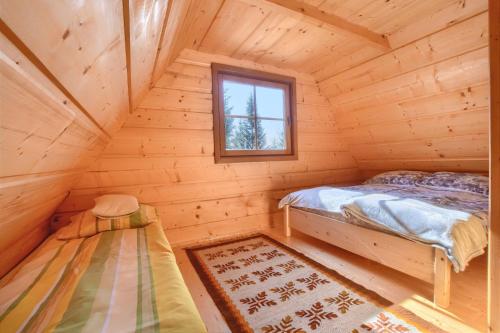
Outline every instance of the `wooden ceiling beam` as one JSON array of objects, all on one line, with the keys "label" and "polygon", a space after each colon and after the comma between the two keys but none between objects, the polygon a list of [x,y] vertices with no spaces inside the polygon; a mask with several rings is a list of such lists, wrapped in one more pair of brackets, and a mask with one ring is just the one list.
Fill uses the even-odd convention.
[{"label": "wooden ceiling beam", "polygon": [[127,73],[127,81],[128,95],[129,113],[131,114],[133,111],[132,85],[131,72],[132,71],[131,66],[131,54],[130,31],[130,13],[129,0],[122,0],[123,14],[124,40],[125,38],[125,50]]},{"label": "wooden ceiling beam", "polygon": [[159,58],[162,48],[164,41],[166,28],[168,23],[169,19],[171,19],[170,14],[171,14],[172,4],[173,0],[168,0],[168,2],[165,14],[159,39],[158,40],[158,44],[156,50],[155,57],[151,74],[150,83],[150,88],[152,88],[154,83],[154,79],[155,73],[157,69]]},{"label": "wooden ceiling beam", "polygon": [[345,19],[334,14],[328,13],[318,8],[296,0],[241,0],[247,3],[254,5],[269,5],[280,11],[285,12],[289,15],[296,15],[312,24],[319,26],[328,26],[336,30],[341,30],[350,35],[364,40],[383,51],[386,51],[391,49],[389,42],[384,36],[376,33],[362,26],[350,22]]}]

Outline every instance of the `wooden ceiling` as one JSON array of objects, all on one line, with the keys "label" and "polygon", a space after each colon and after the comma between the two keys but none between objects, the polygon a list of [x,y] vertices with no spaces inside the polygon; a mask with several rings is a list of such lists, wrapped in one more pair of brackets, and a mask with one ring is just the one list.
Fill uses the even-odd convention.
[{"label": "wooden ceiling", "polygon": [[[83,172],[102,151],[149,90],[184,49],[226,56],[311,74],[332,106],[332,112],[340,112],[336,118],[345,127],[358,127],[367,106],[351,101],[362,95],[363,99],[377,101],[379,110],[414,110],[401,104],[409,99],[430,98],[432,94],[444,101],[447,94],[465,99],[479,91],[472,104],[473,108],[487,108],[487,97],[484,93],[488,83],[485,23],[487,0],[281,0],[90,0],[83,1],[22,0],[0,0],[0,101],[0,138],[4,143],[0,150],[0,200],[4,217],[1,227],[16,226],[16,231],[0,239],[0,250],[14,246],[19,247],[19,258],[3,258],[2,265],[4,272],[46,233],[47,220]],[[427,131],[408,131],[405,138],[427,147],[421,154],[428,154],[430,149],[440,160],[444,150],[452,150],[451,158],[466,156],[475,164],[480,157],[481,169],[487,168],[487,123],[482,116],[480,126],[454,126],[460,141],[449,140],[450,132],[438,133],[449,141],[432,139]],[[394,160],[407,157],[404,151],[394,157],[393,137],[383,136],[392,132],[398,141],[402,135],[378,125],[366,132],[373,136],[348,135],[357,139],[349,144],[362,167],[366,152],[387,151]],[[36,227],[30,245],[17,241],[29,224]],[[460,147],[471,137],[482,145],[470,144],[466,150]],[[429,86],[425,89],[415,89],[421,76]],[[364,148],[366,141],[373,143],[385,146]],[[451,112],[450,106],[442,101],[444,111]],[[406,85],[405,95],[400,93],[399,85]],[[436,105],[434,98],[426,103]],[[10,213],[22,210],[22,215]]]},{"label": "wooden ceiling", "polygon": [[128,112],[132,111],[151,86],[159,79],[164,70],[185,48],[262,63],[310,74],[318,81],[322,81],[357,65],[388,52],[486,9],[486,1],[446,0],[231,0],[121,0],[53,3],[49,1],[0,0],[0,12],[2,33],[19,48],[20,44],[24,45],[24,54],[61,89],[70,100],[92,121],[110,135],[120,128]]},{"label": "wooden ceiling", "polygon": [[306,0],[302,2],[294,0],[193,0],[184,2],[185,7],[189,3],[184,26],[181,33],[184,37],[179,48],[190,48],[209,53],[214,53],[295,70],[312,74],[319,82],[345,70],[445,27],[460,19],[482,12],[486,9],[485,1],[472,1],[465,4],[465,0],[435,0],[431,1],[409,0]]}]

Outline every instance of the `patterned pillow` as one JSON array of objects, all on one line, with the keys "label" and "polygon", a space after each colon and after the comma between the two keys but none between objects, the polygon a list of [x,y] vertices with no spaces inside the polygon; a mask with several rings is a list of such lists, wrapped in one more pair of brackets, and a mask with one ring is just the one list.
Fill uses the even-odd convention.
[{"label": "patterned pillow", "polygon": [[90,237],[101,232],[124,229],[141,228],[159,220],[157,213],[155,208],[151,206],[140,204],[139,209],[132,214],[114,217],[105,218],[95,216],[90,209],[71,217],[71,223],[57,231],[56,235],[59,240],[66,240],[79,238]]},{"label": "patterned pillow", "polygon": [[430,173],[419,171],[392,171],[388,172],[385,172],[377,175],[371,178],[364,182],[364,184],[382,184],[405,185],[415,185],[418,180],[425,176],[430,175]]},{"label": "patterned pillow", "polygon": [[437,172],[424,177],[418,181],[417,185],[435,188],[443,188],[451,190],[456,190],[475,193],[487,196],[489,195],[489,178],[486,176],[476,174],[466,173],[444,172]]}]

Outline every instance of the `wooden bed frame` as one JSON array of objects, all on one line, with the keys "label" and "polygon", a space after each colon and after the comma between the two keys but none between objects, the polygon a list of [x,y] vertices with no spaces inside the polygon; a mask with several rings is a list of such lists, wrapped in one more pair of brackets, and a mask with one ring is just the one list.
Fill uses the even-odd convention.
[{"label": "wooden bed frame", "polygon": [[441,250],[400,237],[342,222],[334,219],[291,207],[287,204],[284,208],[284,233],[287,238],[291,235],[291,228],[374,261],[402,272],[434,285],[434,303],[439,306],[445,308],[449,306],[450,298],[450,284],[451,264],[445,253]]}]

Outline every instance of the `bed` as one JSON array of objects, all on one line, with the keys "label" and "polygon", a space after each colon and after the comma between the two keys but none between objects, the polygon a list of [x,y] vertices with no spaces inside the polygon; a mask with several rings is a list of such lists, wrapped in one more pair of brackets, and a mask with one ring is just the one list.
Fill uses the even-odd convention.
[{"label": "bed", "polygon": [[444,172],[431,173],[411,171],[396,171],[377,175],[361,185],[343,187],[323,186],[290,193],[280,201],[280,208],[284,208],[284,234],[290,236],[292,228],[425,281],[434,284],[434,302],[441,307],[449,306],[450,290],[450,277],[452,268],[457,272],[463,271],[472,259],[484,253],[487,242],[488,208],[488,177],[479,175]]},{"label": "bed", "polygon": [[207,332],[178,268],[171,248],[158,221],[143,227],[128,228],[102,232],[94,229],[94,236],[60,240],[55,233],[50,237],[27,258],[0,281],[0,332],[131,332],[142,331],[178,333],[191,332]]}]

